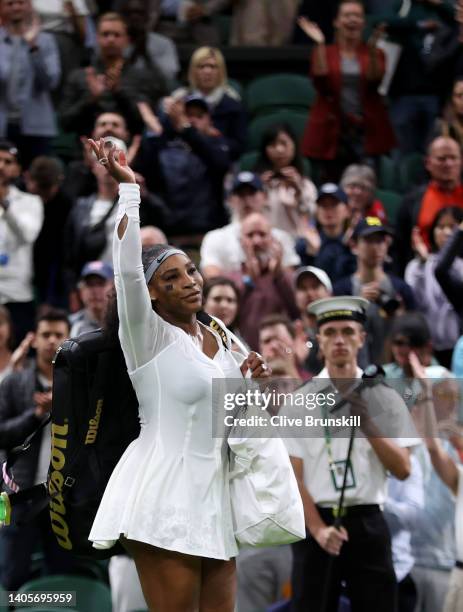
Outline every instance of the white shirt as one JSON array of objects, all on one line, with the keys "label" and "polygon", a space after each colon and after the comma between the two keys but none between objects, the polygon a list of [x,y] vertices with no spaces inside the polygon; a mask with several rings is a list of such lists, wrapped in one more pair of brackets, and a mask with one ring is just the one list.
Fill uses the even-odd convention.
[{"label": "white shirt", "polygon": [[[7,212],[0,208],[0,303],[15,302],[28,302],[33,300],[33,289],[32,285],[33,271],[33,245],[41,229],[43,222],[43,207],[42,200],[37,196],[22,192],[14,186],[10,186],[7,196],[9,206]],[[56,240],[60,240],[61,236],[56,236]]]},{"label": "white shirt", "polygon": [[[71,34],[75,31],[72,22],[71,17],[65,9],[65,0],[32,0],[32,4],[34,9],[39,15],[41,19],[43,29],[49,32],[63,32]],[[75,11],[78,16],[86,16],[90,14],[84,0],[71,0]]]},{"label": "white shirt", "polygon": [[[303,473],[305,486],[317,504],[324,507],[336,507],[339,502],[340,492],[334,486],[330,469],[330,462],[324,428],[320,427],[311,431],[307,428],[304,432],[305,437],[289,438],[285,440],[289,455],[303,460]],[[346,488],[344,500],[345,506],[372,504],[384,505],[387,495],[387,472],[368,440],[357,433],[353,445],[351,460],[355,482],[354,488]],[[363,389],[361,394],[368,406],[379,406],[389,426],[388,433],[400,447],[408,447],[418,445],[420,441],[418,437],[404,437],[404,433],[411,436],[415,430],[406,406],[400,396],[393,390],[384,385]],[[331,445],[333,461],[345,461],[348,453],[350,426],[341,437],[331,437]],[[315,379],[304,388],[304,392],[310,392],[311,386],[328,387],[329,375],[326,367]],[[320,408],[316,408],[308,413],[318,418],[325,416]],[[381,418],[375,418],[375,424],[382,429],[380,424]],[[357,378],[362,377],[362,370],[357,368]],[[293,415],[295,407],[285,410]],[[396,432],[396,436],[391,435],[392,429]]]},{"label": "white shirt", "polygon": [[[225,273],[239,272],[241,269],[241,265],[245,260],[245,256],[240,241],[240,233],[241,231],[239,222],[234,222],[221,228],[208,232],[204,237],[201,247],[201,268],[203,269],[208,266],[215,266],[221,269]],[[298,266],[301,260],[295,251],[293,238],[286,232],[276,228],[272,228],[272,234],[281,244],[283,249],[282,266],[287,267]]]}]

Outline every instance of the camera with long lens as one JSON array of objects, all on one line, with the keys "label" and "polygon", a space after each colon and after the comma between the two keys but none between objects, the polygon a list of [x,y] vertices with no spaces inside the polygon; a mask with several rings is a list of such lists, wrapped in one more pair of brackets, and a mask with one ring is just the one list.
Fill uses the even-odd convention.
[{"label": "camera with long lens", "polygon": [[381,292],[379,296],[376,301],[377,305],[385,311],[387,315],[393,315],[397,311],[400,306],[400,303],[398,299],[385,292]]}]

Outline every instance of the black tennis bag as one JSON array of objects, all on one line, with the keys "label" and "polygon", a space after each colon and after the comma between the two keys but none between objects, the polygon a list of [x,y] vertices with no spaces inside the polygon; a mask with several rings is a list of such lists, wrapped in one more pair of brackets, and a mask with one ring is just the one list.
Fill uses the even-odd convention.
[{"label": "black tennis bag", "polygon": [[98,550],[93,548],[88,536],[109,477],[125,449],[139,434],[138,403],[126,367],[122,351],[118,342],[110,340],[100,329],[67,341],[59,348],[54,361],[51,437],[52,444],[51,461],[48,476],[48,488],[51,525],[60,546],[76,554],[104,558],[123,552],[121,546],[117,544],[109,550]]}]

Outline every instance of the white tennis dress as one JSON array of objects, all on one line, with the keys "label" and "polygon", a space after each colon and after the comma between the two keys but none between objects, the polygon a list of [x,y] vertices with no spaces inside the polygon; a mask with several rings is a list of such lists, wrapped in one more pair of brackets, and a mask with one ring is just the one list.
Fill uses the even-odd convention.
[{"label": "white tennis dress", "polygon": [[[107,485],[89,536],[95,548],[110,548],[121,535],[162,548],[188,554],[219,559],[228,559],[237,555],[238,550],[233,530],[229,489],[227,444],[223,439],[212,437],[212,380],[225,377],[240,378],[241,372],[230,351],[226,350],[217,334],[219,350],[213,359],[208,358],[194,343],[191,337],[181,329],[166,322],[153,311],[141,261],[141,244],[139,232],[139,187],[132,184],[121,184],[119,192],[119,207],[114,239],[113,256],[120,323],[119,334],[130,377],[138,398],[141,429],[139,437],[131,443],[119,461]],[[117,234],[117,226],[125,213],[129,223],[121,240]]]}]

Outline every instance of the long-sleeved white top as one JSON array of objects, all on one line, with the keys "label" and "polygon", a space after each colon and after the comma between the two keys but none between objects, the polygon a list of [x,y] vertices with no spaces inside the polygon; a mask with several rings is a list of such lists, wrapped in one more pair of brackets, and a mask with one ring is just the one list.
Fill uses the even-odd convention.
[{"label": "long-sleeved white top", "polygon": [[[129,445],[110,478],[89,537],[95,547],[104,548],[111,547],[120,535],[166,549],[204,557],[227,559],[238,554],[233,528],[229,487],[227,441],[212,435],[214,413],[213,379],[240,378],[241,372],[230,351],[225,349],[219,337],[217,353],[212,360],[200,350],[186,332],[162,319],[153,310],[142,267],[139,225],[139,189],[137,185],[122,184],[120,188],[119,208],[115,231],[113,256],[120,325],[119,335],[131,379],[139,401],[140,436]],[[117,228],[124,215],[129,219],[123,236],[119,238]]]}]

